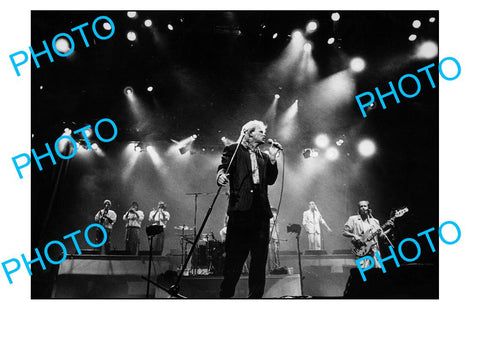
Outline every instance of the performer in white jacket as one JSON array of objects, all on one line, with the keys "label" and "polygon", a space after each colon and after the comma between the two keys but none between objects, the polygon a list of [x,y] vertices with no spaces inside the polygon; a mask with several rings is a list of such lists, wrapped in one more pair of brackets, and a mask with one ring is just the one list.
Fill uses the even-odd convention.
[{"label": "performer in white jacket", "polygon": [[320,223],[322,223],[327,229],[330,233],[332,231],[327,224],[320,213],[314,201],[310,201],[309,204],[309,209],[303,212],[303,220],[302,224],[307,234],[309,243],[309,250],[321,250],[322,248]]}]

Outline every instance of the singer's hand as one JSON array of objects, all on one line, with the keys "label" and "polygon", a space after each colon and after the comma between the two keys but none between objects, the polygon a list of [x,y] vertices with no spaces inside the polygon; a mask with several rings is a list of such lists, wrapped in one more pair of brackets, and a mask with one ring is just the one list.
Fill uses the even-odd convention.
[{"label": "singer's hand", "polygon": [[228,184],[229,183],[228,174],[223,174],[222,172],[221,176],[220,174],[217,180],[217,183],[222,186],[224,186]]},{"label": "singer's hand", "polygon": [[271,145],[268,150],[270,160],[273,162],[275,162],[279,155],[280,151],[280,149],[273,145]]}]

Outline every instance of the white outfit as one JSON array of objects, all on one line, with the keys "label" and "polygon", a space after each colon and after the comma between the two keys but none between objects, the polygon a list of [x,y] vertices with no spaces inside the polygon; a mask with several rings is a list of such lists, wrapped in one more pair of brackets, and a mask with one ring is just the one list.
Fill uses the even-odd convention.
[{"label": "white outfit", "polygon": [[304,227],[308,237],[309,245],[309,250],[321,250],[321,235],[320,222],[323,223],[323,219],[319,211],[315,209],[313,212],[309,209],[303,212],[303,219],[302,224]]}]

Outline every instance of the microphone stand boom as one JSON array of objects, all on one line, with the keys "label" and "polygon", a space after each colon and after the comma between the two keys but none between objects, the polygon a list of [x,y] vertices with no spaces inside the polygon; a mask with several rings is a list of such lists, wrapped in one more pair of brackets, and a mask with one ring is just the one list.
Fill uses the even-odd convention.
[{"label": "microphone stand boom", "polygon": [[[217,190],[216,194],[212,202],[196,235],[190,250],[185,260],[175,283],[175,284],[168,288],[166,288],[150,280],[142,276],[142,278],[148,281],[159,288],[165,291],[172,296],[180,298],[187,298],[184,296],[179,294],[179,286],[184,273],[189,262],[195,250],[197,244],[200,239],[202,232],[211,213],[218,197],[223,187],[224,186],[219,186]],[[246,134],[242,132],[242,136],[238,143],[232,156],[225,172],[226,176],[229,173],[231,166],[241,144]]]}]

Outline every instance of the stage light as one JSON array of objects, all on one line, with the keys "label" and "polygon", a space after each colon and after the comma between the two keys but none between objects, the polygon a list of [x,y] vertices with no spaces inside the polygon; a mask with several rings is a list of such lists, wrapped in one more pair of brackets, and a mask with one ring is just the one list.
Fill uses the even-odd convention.
[{"label": "stage light", "polygon": [[94,151],[98,150],[99,147],[97,143],[93,143],[91,146],[93,150],[96,150]]},{"label": "stage light", "polygon": [[127,14],[128,17],[131,18],[135,18],[137,16],[137,12],[135,11],[128,11]]},{"label": "stage light", "polygon": [[277,99],[281,98],[280,97],[280,95],[279,94],[275,94],[274,98]]},{"label": "stage light", "polygon": [[195,140],[199,137],[195,134],[194,134],[191,136],[192,140]]},{"label": "stage light", "polygon": [[311,157],[313,158],[317,158],[319,155],[318,151],[314,149],[312,149],[311,152]]},{"label": "stage light", "polygon": [[152,25],[152,20],[148,19],[147,18],[144,22],[144,25],[147,27],[151,27]]},{"label": "stage light", "polygon": [[334,12],[333,14],[332,12],[331,19],[336,22],[337,21],[340,19],[340,14],[338,12]]},{"label": "stage light", "polygon": [[304,52],[308,53],[311,52],[312,48],[312,47],[311,43],[307,43],[309,42],[305,43],[303,48]]},{"label": "stage light", "polygon": [[84,139],[80,139],[77,143],[77,147],[79,151],[82,151],[82,149],[84,150],[88,150],[88,147],[86,141]]},{"label": "stage light", "polygon": [[189,149],[185,146],[182,147],[178,149],[181,155],[185,154],[188,150]]},{"label": "stage light", "polygon": [[376,151],[376,147],[373,141],[369,140],[370,139],[365,139],[358,144],[358,151],[360,154],[361,155],[365,157],[369,157],[373,155]]},{"label": "stage light", "polygon": [[145,147],[145,145],[141,142],[137,142],[134,147],[134,151],[137,152],[142,152],[146,150]]},{"label": "stage light", "polygon": [[276,39],[278,37],[278,33],[274,33],[272,37],[272,39]]},{"label": "stage light", "polygon": [[327,134],[321,133],[323,134],[319,134],[315,139],[315,145],[320,148],[324,149],[329,145],[330,141],[330,140]]},{"label": "stage light", "polygon": [[429,20],[430,23],[434,23],[436,20],[436,18],[434,17],[430,17]]},{"label": "stage light", "polygon": [[318,27],[318,25],[316,21],[311,21],[307,24],[306,28],[306,32],[308,33],[312,33],[316,31]]},{"label": "stage light", "polygon": [[228,138],[224,137],[222,137],[221,140],[224,145],[224,146],[228,146],[233,144],[236,142]]},{"label": "stage light", "polygon": [[408,41],[415,41],[417,39],[417,35],[415,34],[411,34],[408,39],[410,40]]},{"label": "stage light", "polygon": [[430,59],[436,57],[438,54],[438,46],[435,42],[431,41],[427,41],[423,43],[417,48],[416,55],[417,57],[421,59]]},{"label": "stage light", "polygon": [[339,158],[339,152],[337,148],[335,147],[329,147],[326,151],[325,155],[326,159],[331,160],[329,161],[333,161]]},{"label": "stage light", "polygon": [[110,31],[112,27],[111,27],[110,23],[106,22],[103,23],[103,28],[108,31]]},{"label": "stage light", "polygon": [[168,24],[167,26],[168,30],[173,31],[174,29],[173,25],[172,24]]},{"label": "stage light", "polygon": [[133,31],[129,31],[127,34],[127,39],[130,41],[135,41],[136,39],[136,33]]},{"label": "stage light", "polygon": [[131,87],[127,87],[124,89],[124,93],[127,95],[133,95],[133,88]]},{"label": "stage light", "polygon": [[415,20],[412,22],[412,26],[417,29],[420,28],[421,24],[421,21],[419,20]]},{"label": "stage light", "polygon": [[39,89],[40,87],[40,90],[43,90],[44,86],[43,88],[43,85],[40,85]]},{"label": "stage light", "polygon": [[365,66],[366,65],[364,60],[363,59],[359,57],[356,57],[352,59],[350,63],[350,69],[354,72],[360,72],[364,70]]},{"label": "stage light", "polygon": [[86,129],[85,131],[85,135],[88,137],[90,137],[92,134],[92,130],[90,129]]},{"label": "stage light", "polygon": [[336,141],[336,145],[339,146],[340,146],[344,144],[344,139],[340,138]]},{"label": "stage light", "polygon": [[[65,150],[66,151],[69,140],[65,138],[63,138],[58,141],[58,145],[57,145],[60,152],[60,153],[64,154]],[[72,132],[71,129],[67,128],[65,128],[63,134],[62,132],[62,136],[70,136]],[[33,135],[32,133],[32,137],[33,139]],[[78,145],[77,148],[78,150]],[[71,141],[70,142],[71,144]],[[73,148],[73,145],[72,146]]]},{"label": "stage light", "polygon": [[148,152],[152,152],[154,150],[152,146],[150,145],[149,144],[146,148],[147,153]]},{"label": "stage light", "polygon": [[148,92],[152,92],[153,90],[153,86],[148,86],[147,89]]},{"label": "stage light", "polygon": [[57,39],[55,43],[55,46],[58,51],[64,54],[67,54],[71,49],[70,43],[68,40],[68,39],[62,37],[62,38]]},{"label": "stage light", "polygon": [[330,37],[327,41],[327,44],[331,45],[335,42],[335,38],[334,37]]},{"label": "stage light", "polygon": [[303,35],[300,30],[295,30],[292,34],[292,39],[297,40],[302,39],[303,37]]}]

